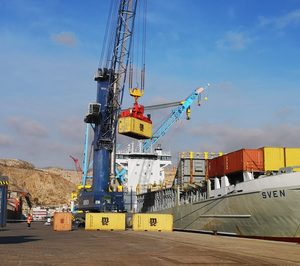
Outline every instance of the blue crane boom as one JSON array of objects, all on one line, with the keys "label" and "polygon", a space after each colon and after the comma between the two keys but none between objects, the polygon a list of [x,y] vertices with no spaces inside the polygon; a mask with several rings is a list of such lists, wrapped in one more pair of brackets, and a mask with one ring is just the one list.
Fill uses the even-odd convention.
[{"label": "blue crane boom", "polygon": [[143,142],[143,152],[148,152],[153,145],[163,136],[166,134],[166,133],[174,123],[180,119],[186,111],[190,108],[191,104],[195,101],[204,90],[203,88],[197,88],[185,101],[173,110],[172,111],[168,118],[163,122],[153,135],[151,139],[148,139]]},{"label": "blue crane boom", "polygon": [[[95,78],[97,85],[97,92],[96,103],[89,104],[89,113],[85,118],[85,122],[91,125],[94,131],[93,150],[93,181],[91,190],[84,189],[80,192],[78,205],[80,210],[95,211],[123,211],[124,207],[123,197],[123,193],[119,192],[110,192],[111,179],[115,176],[115,159],[116,131],[118,118],[121,108],[129,58],[131,47],[137,3],[138,0],[120,0],[115,31],[115,37],[114,42],[108,54],[111,56],[104,67],[98,68]],[[85,149],[85,164],[84,169],[85,171],[84,178],[86,178],[87,167],[86,166],[86,158],[87,152]]]}]

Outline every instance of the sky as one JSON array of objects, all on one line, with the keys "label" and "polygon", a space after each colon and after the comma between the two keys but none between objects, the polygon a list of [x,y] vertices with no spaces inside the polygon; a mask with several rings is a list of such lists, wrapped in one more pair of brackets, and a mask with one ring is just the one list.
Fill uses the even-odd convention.
[{"label": "sky", "polygon": [[[300,48],[300,0],[163,0],[149,0],[147,11],[146,73],[145,94],[139,102],[146,105],[183,100],[198,87],[210,85],[206,91],[207,101],[200,106],[192,105],[191,120],[180,119],[160,142],[165,150],[171,151],[175,161],[180,151],[195,151],[228,152],[243,148],[257,148],[265,146],[277,146],[300,147]],[[90,102],[94,102],[96,98],[96,84],[93,77],[99,63],[110,0],[71,1],[61,0],[0,0],[0,90],[1,94],[0,119],[0,158],[16,158],[31,162],[38,167],[54,166],[72,169],[74,165],[69,154],[82,160],[85,126],[83,119]],[[153,123],[156,128],[171,110],[153,112]],[[134,102],[125,90],[124,109]],[[132,140],[121,138],[123,144]]]}]

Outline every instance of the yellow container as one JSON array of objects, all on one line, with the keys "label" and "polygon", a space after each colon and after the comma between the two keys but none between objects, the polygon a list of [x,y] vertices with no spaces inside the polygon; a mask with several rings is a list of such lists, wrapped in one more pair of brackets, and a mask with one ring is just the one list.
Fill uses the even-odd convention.
[{"label": "yellow container", "polygon": [[172,231],[173,229],[173,215],[169,214],[158,214],[156,213],[146,214],[142,213],[144,214],[133,214],[133,222],[132,220],[133,226],[133,230],[136,231]]},{"label": "yellow container", "polygon": [[[285,148],[285,165],[286,167],[295,166],[300,166],[300,148]],[[299,172],[300,170],[299,168],[294,168],[294,172],[295,171]]]},{"label": "yellow container", "polygon": [[152,124],[136,118],[132,117],[121,117],[120,119],[119,117],[118,131],[120,134],[127,135],[127,136],[139,139],[148,139],[152,137]]},{"label": "yellow container", "polygon": [[53,222],[53,230],[58,231],[71,231],[72,229],[72,215],[71,213],[63,212],[56,212],[54,213]]},{"label": "yellow container", "polygon": [[280,168],[285,167],[285,163],[284,148],[278,147],[265,147],[263,148],[264,152],[264,165],[265,171],[278,171]]},{"label": "yellow container", "polygon": [[85,217],[85,229],[88,230],[125,230],[125,226],[126,222],[125,213],[87,213]]}]

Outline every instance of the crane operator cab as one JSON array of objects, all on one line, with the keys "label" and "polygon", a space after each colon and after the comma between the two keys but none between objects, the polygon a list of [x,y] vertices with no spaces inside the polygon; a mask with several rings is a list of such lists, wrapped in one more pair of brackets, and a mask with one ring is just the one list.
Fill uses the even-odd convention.
[{"label": "crane operator cab", "polygon": [[137,88],[130,88],[129,91],[130,94],[135,100],[133,107],[122,111],[119,118],[118,130],[119,134],[125,135],[137,139],[148,139],[152,137],[152,122],[149,115],[145,116],[144,113],[144,106],[138,104],[138,98],[144,95],[144,90]]}]

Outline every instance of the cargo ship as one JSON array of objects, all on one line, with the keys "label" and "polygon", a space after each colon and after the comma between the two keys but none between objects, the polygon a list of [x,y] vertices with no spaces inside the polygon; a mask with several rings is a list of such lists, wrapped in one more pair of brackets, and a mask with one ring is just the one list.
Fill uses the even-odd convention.
[{"label": "cargo ship", "polygon": [[174,221],[174,229],[219,234],[256,238],[300,242],[300,164],[300,148],[284,148],[266,147],[258,149],[244,149],[206,160],[206,180],[202,186],[194,187],[194,189],[183,188],[178,185],[172,188],[138,195],[138,211],[143,212],[173,213]]}]

